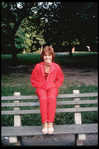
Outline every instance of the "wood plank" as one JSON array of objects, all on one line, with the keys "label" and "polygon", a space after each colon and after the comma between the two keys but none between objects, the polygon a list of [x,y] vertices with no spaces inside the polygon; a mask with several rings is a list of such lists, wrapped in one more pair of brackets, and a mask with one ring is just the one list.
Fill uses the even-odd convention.
[{"label": "wood plank", "polygon": [[16,107],[19,106],[17,107],[30,106],[39,106],[39,102],[21,102],[19,103],[1,103],[1,107]]},{"label": "wood plank", "polygon": [[22,114],[35,114],[40,113],[40,109],[38,110],[22,110],[16,111],[18,110],[14,111],[2,111],[1,114],[4,115],[9,115]]},{"label": "wood plank", "polygon": [[[14,115],[14,126],[21,126],[21,116],[19,115]],[[20,141],[16,136],[14,137],[9,137],[9,142],[11,143],[15,143],[16,145],[20,145]],[[14,96],[20,96],[22,94],[19,92],[14,92]],[[20,110],[20,108],[18,107],[14,107],[14,110]],[[17,100],[15,101],[13,102],[15,103],[19,103],[21,102]]]},{"label": "wood plank", "polygon": [[83,104],[98,104],[98,100],[81,100],[79,101],[57,101],[57,105],[70,105]]},{"label": "wood plank", "polygon": [[[81,93],[79,94],[60,94],[56,97],[59,98],[70,98],[83,97],[97,97],[98,95],[98,93]],[[30,95],[28,96],[16,96],[18,97],[10,96],[3,96],[2,95],[1,100],[16,100],[16,99],[20,100],[24,100],[33,99],[31,100],[36,99],[38,99],[38,96],[36,95]]]},{"label": "wood plank", "polygon": [[[75,134],[90,133],[98,133],[98,124],[96,123],[94,124],[88,124],[74,125],[76,124],[68,125],[54,125],[54,130],[55,128],[54,134],[72,134],[70,133]],[[11,126],[9,127],[2,127],[1,130],[1,136],[29,136],[38,135],[42,135],[41,129],[42,131],[42,126],[25,126],[15,127]]]},{"label": "wood plank", "polygon": [[[57,101],[57,105],[70,105],[83,104],[97,104],[98,102],[98,100],[82,100],[78,101]],[[21,102],[19,103],[1,103],[1,107],[14,107],[17,106],[15,107],[19,106],[17,107],[24,106],[39,106],[39,102],[23,102],[25,103]]]},{"label": "wood plank", "polygon": [[[14,126],[21,126],[21,116],[19,115],[14,115]],[[19,92],[14,92],[14,96],[17,97],[21,95],[21,93]],[[19,111],[20,109],[17,105],[15,108],[14,106],[14,111]],[[13,102],[15,103],[16,104],[20,103],[21,102],[17,100]]]},{"label": "wood plank", "polygon": [[[98,107],[87,107],[83,108],[66,108],[56,109],[56,113],[60,113],[69,112],[80,112],[93,111],[98,111]],[[14,111],[1,111],[1,115],[8,115],[21,114],[29,114],[40,113],[40,109],[38,110],[22,110],[16,111],[18,110]]]},{"label": "wood plank", "polygon": [[84,97],[97,97],[98,95],[98,93],[81,93],[79,94],[60,94],[56,97],[59,98],[72,98],[81,97],[79,98]]},{"label": "wood plank", "polygon": [[69,112],[81,112],[94,111],[98,111],[98,107],[86,107],[82,108],[68,108],[56,109],[57,114],[58,113]]},{"label": "wood plank", "polygon": [[[81,112],[77,112],[77,114],[75,111],[74,116],[75,125],[76,124],[82,124],[82,121]],[[79,134],[79,136],[78,134],[76,138],[75,136],[75,142],[78,146],[78,143],[83,144],[83,141],[81,140],[86,140],[86,135],[84,134]],[[73,94],[79,94],[80,93],[79,90],[73,90]],[[76,104],[78,105],[74,105],[74,108],[80,108],[80,104]],[[80,101],[80,98],[74,98],[74,101]]]},{"label": "wood plank", "polygon": [[[74,113],[74,116],[75,124],[82,124],[81,113]],[[79,94],[79,90],[73,90],[73,94],[77,94],[75,93]],[[77,104],[73,107],[76,108],[80,108],[80,106],[81,105]],[[81,98],[74,98],[74,102],[75,100],[76,102],[81,100],[79,99]]]},{"label": "wood plank", "polygon": [[[18,126],[17,125],[21,126],[20,116],[18,115],[14,115],[14,126]],[[14,137],[9,137],[9,143],[16,143],[17,145],[18,141],[18,139],[15,135]],[[21,95],[20,92],[14,92],[14,96],[20,96]],[[20,110],[20,108],[18,107],[14,107],[14,110]],[[18,101],[13,101],[17,103],[21,101],[16,100]]]},{"label": "wood plank", "polygon": [[18,97],[12,96],[3,96],[2,95],[1,100],[16,100],[16,99],[20,100],[24,100],[33,99],[31,100],[36,99],[38,99],[38,96],[36,95],[30,95],[28,96],[16,96]]}]

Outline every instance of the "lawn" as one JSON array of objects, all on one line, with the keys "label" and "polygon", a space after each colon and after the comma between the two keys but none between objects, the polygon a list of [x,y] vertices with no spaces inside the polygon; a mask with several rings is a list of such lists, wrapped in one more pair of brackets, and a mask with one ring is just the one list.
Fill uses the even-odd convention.
[{"label": "lawn", "polygon": [[[2,61],[2,69],[1,88],[1,95],[4,96],[13,96],[14,92],[21,92],[21,95],[35,95],[35,88],[33,88],[30,82],[30,77],[32,69],[31,71],[24,70],[23,72],[23,67],[21,70],[20,68],[20,72],[16,72],[19,71],[16,69],[12,69],[11,68],[9,72],[6,66],[7,64],[7,66],[11,65],[11,55],[1,55]],[[63,67],[75,67],[79,68],[86,67],[96,67],[97,69],[98,61],[97,54],[96,52],[92,53],[94,52],[87,53],[89,52],[82,52],[80,53],[73,53],[73,58],[69,58],[69,56],[68,55],[64,55],[60,56],[61,55],[56,55],[56,59],[55,61]],[[63,94],[65,93],[70,94],[74,91],[72,90],[79,90],[81,94],[82,93],[98,92],[98,87],[93,85],[87,85],[83,84],[79,86],[77,84],[73,84],[71,87],[70,85],[64,82],[64,85],[61,86],[59,90],[59,93]],[[32,65],[40,62],[40,54],[18,54],[17,56],[20,65],[28,65],[27,69],[29,69],[31,64]],[[74,114],[72,113],[57,113],[55,119],[55,124],[73,124],[74,122]],[[40,114],[35,114],[31,115],[27,114],[29,115],[23,115],[21,116],[22,120],[22,125],[41,125],[41,119]],[[98,113],[96,112],[83,112],[82,115],[82,123],[96,123],[98,120]],[[13,122],[14,116],[10,115],[6,116],[2,116],[1,119],[1,125],[5,126],[10,125],[8,126],[13,126]],[[89,98],[84,98],[81,100],[85,100]],[[61,99],[64,100],[71,100],[69,99]],[[27,109],[27,107],[24,107],[24,109]],[[30,107],[30,109],[32,108],[34,107]],[[92,106],[94,105],[89,105]],[[72,106],[67,106],[70,107]],[[6,72],[5,70],[6,68]]]},{"label": "lawn", "polygon": [[[74,54],[73,52],[73,57],[71,58],[70,59],[69,55],[56,55],[55,58],[55,62],[61,64],[59,65],[63,65],[67,67],[98,67],[98,53],[96,52],[75,52]],[[18,62],[18,64],[23,65],[30,65],[38,63],[41,61],[40,56],[40,54],[38,53],[32,53],[30,54],[17,54]],[[10,65],[12,64],[11,59],[12,59],[12,55],[10,54],[3,54],[5,55],[1,55],[1,61],[3,66],[6,65]]]}]

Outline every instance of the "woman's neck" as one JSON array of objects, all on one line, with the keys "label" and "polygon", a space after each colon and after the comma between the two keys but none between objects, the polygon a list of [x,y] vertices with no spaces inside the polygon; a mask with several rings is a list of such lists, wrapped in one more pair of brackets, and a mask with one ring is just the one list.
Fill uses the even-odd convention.
[{"label": "woman's neck", "polygon": [[44,62],[44,66],[49,67],[51,67],[52,62],[48,63]]}]

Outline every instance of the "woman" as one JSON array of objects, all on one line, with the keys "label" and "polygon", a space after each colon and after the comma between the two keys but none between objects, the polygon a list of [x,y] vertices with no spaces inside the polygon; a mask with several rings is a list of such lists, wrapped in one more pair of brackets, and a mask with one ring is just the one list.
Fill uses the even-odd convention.
[{"label": "woman", "polygon": [[42,130],[43,134],[52,134],[54,131],[53,124],[55,115],[56,107],[56,98],[58,94],[59,90],[58,88],[63,84],[64,77],[61,69],[59,65],[55,63],[54,62],[55,56],[53,48],[50,46],[46,46],[42,51],[41,56],[41,60],[44,61],[36,65],[33,71],[30,79],[33,87],[36,88],[36,94],[38,95],[40,102],[40,109],[42,120],[42,124],[43,122],[44,126]]}]

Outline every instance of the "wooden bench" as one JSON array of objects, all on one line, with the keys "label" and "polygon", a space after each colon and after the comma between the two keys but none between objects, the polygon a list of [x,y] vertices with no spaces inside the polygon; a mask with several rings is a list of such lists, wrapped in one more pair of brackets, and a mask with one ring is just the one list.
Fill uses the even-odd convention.
[{"label": "wooden bench", "polygon": [[[85,97],[97,97],[98,95],[98,93],[79,93],[79,90],[73,90],[73,94],[59,94],[57,97],[57,99],[74,98],[74,100],[62,101],[57,101],[57,105],[74,105],[74,108],[56,108],[56,113],[73,112],[74,112],[74,123],[76,124],[66,125],[54,125],[55,130],[54,133],[55,134],[75,134],[75,144],[78,145],[83,145],[83,140],[86,140],[86,135],[84,134],[97,133],[98,131],[98,125],[97,123],[89,124],[82,124],[81,113],[81,112],[92,111],[96,111],[99,109],[96,107],[80,107],[81,104],[97,104],[98,102],[98,100],[97,99],[91,100],[80,100],[80,98]],[[1,107],[14,107],[14,110],[4,111],[1,112],[2,115],[14,115],[14,126],[5,126],[1,128],[1,136],[4,137],[9,137],[9,141],[10,143],[14,143],[16,145],[22,145],[21,142],[21,137],[24,136],[43,135],[41,131],[42,130],[42,126],[21,126],[21,115],[26,114],[31,114],[40,113],[40,109],[24,110],[20,110],[20,107],[27,106],[39,106],[39,102],[19,102],[22,100],[34,100],[38,99],[38,97],[37,95],[25,96],[21,96],[20,92],[16,92],[15,91],[14,96],[2,96],[1,99],[3,101],[13,100],[15,102],[11,103],[1,103]]]}]

